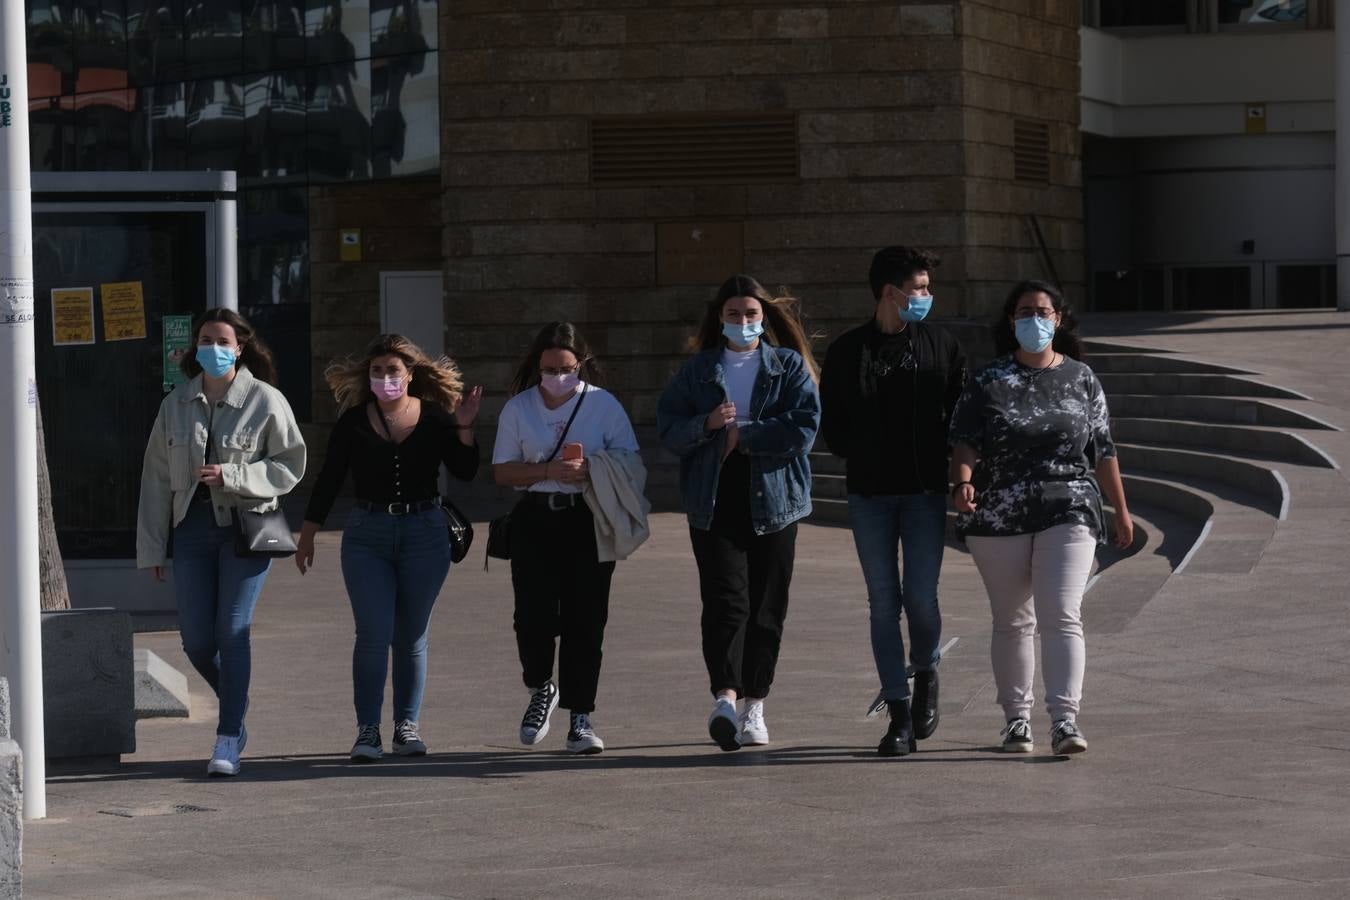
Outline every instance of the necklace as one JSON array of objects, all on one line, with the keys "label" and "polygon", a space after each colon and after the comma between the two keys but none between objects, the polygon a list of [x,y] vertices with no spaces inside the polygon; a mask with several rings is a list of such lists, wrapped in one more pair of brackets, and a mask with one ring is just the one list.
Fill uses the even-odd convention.
[{"label": "necklace", "polygon": [[1056,352],[1052,356],[1051,362],[1045,366],[1039,368],[1026,365],[1019,360],[1018,363],[1027,371],[1029,379],[1034,380],[1044,373],[1056,367],[1062,358],[1060,354]]},{"label": "necklace", "polygon": [[392,413],[385,413],[381,407],[378,411],[383,415],[393,424],[402,425],[402,420],[405,415],[413,405],[411,399],[407,399],[398,412]]}]

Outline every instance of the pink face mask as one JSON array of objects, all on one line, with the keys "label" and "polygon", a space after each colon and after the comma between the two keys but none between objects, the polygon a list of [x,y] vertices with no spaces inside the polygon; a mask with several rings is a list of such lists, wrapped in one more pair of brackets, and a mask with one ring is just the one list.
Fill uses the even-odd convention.
[{"label": "pink face mask", "polygon": [[406,394],[407,384],[403,378],[377,378],[371,377],[370,382],[371,389],[377,398],[393,401],[398,399]]},{"label": "pink face mask", "polygon": [[579,373],[570,373],[563,375],[545,375],[541,377],[541,384],[545,391],[556,397],[565,396],[575,391],[580,382]]}]

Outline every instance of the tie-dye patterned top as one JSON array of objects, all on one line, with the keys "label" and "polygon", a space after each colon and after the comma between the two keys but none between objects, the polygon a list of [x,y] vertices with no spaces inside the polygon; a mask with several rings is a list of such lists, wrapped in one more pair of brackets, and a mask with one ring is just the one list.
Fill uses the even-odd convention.
[{"label": "tie-dye patterned top", "polygon": [[1101,493],[1094,474],[1096,461],[1117,454],[1110,435],[1108,410],[1101,384],[1089,366],[1066,357],[1059,366],[1042,370],[1025,367],[1011,355],[998,358],[973,373],[957,405],[950,432],[951,442],[969,445],[980,455],[973,476],[976,511],[958,516],[958,535],[1003,536],[1036,533],[1061,524],[1074,523],[1088,525],[1102,542],[1105,538]]}]

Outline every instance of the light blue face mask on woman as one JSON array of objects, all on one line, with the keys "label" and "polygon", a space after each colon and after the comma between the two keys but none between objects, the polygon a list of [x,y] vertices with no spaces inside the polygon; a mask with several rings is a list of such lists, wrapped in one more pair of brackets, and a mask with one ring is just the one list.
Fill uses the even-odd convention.
[{"label": "light blue face mask on woman", "polygon": [[723,334],[730,342],[738,346],[745,347],[753,343],[764,331],[762,322],[757,321],[743,324],[723,323]]},{"label": "light blue face mask on woman", "polygon": [[1014,334],[1020,346],[1029,353],[1037,353],[1043,351],[1051,342],[1056,330],[1056,324],[1053,318],[1042,318],[1035,316],[1014,320]]},{"label": "light blue face mask on woman", "polygon": [[237,358],[233,348],[213,344],[211,345],[199,345],[196,351],[195,357],[205,373],[213,377],[220,378],[229,372],[235,365]]}]

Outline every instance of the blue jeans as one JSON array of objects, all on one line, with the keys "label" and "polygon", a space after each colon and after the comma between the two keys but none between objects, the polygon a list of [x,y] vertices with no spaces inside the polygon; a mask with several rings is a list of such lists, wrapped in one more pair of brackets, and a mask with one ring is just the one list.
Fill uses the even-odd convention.
[{"label": "blue jeans", "polygon": [[[929,670],[938,664],[941,627],[937,590],[945,543],[947,498],[941,494],[885,495],[870,496],[848,495],[849,520],[868,592],[871,639],[874,657],[881,684],[881,697],[893,700],[909,699],[904,643],[900,627],[902,608],[909,627],[910,661],[915,670]],[[903,581],[898,563],[903,553]]]},{"label": "blue jeans", "polygon": [[250,627],[255,607],[271,563],[269,558],[240,557],[235,554],[235,532],[233,526],[217,527],[210,503],[193,503],[184,519],[173,530],[173,577],[180,633],[185,655],[219,698],[218,735],[238,735],[242,727],[251,673]]},{"label": "blue jeans", "polygon": [[446,518],[439,508],[403,515],[357,509],[350,514],[344,531],[341,548],[342,569],[355,622],[356,635],[352,661],[353,695],[358,725],[379,724],[390,651],[392,647],[394,721],[417,720],[425,688],[427,633],[434,603],[452,564]]}]

